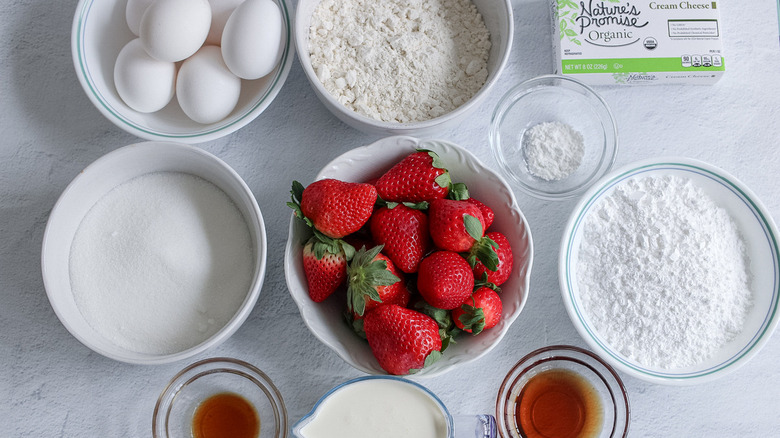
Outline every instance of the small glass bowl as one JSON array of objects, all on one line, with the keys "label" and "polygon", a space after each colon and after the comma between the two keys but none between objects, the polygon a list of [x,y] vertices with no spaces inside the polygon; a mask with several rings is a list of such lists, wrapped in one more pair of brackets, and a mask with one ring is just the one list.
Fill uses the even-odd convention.
[{"label": "small glass bowl", "polygon": [[[498,103],[491,120],[489,139],[494,156],[503,172],[514,185],[529,194],[542,199],[553,200],[570,198],[581,194],[611,169],[616,157],[618,144],[617,129],[613,116],[606,103],[592,88],[572,78],[555,75],[546,75],[534,78],[517,85],[507,92]],[[523,147],[523,139],[527,130],[543,122],[560,122],[570,126],[582,135],[584,143],[584,155],[578,168],[568,176],[559,180],[546,180],[533,174],[529,170]]]},{"label": "small glass bowl", "polygon": [[544,371],[553,370],[567,370],[578,375],[592,386],[602,405],[603,413],[601,430],[597,437],[602,438],[606,437],[615,438],[628,436],[630,413],[628,396],[622,381],[614,369],[594,354],[578,347],[557,345],[545,347],[532,352],[520,360],[508,373],[502,383],[498,393],[496,404],[496,419],[500,433],[503,438],[522,438],[515,416],[515,405],[519,396],[530,379]]},{"label": "small glass bowl", "polygon": [[193,363],[177,374],[163,391],[159,397],[153,413],[152,431],[155,438],[167,438],[192,437],[192,424],[195,411],[202,401],[214,395],[227,392],[237,394],[251,403],[254,407],[260,420],[260,438],[286,437],[288,427],[287,412],[281,395],[268,376],[252,365],[237,359],[227,358],[212,358]]}]

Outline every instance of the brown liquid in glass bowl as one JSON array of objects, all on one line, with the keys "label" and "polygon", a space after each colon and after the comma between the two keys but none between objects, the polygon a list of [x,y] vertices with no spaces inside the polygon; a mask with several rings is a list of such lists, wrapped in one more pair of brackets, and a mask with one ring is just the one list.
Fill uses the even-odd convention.
[{"label": "brown liquid in glass bowl", "polygon": [[196,409],[193,417],[192,430],[194,438],[255,438],[259,436],[260,426],[260,419],[253,405],[243,397],[237,394],[225,392],[214,395],[204,400]]},{"label": "brown liquid in glass bowl", "polygon": [[603,409],[598,395],[592,385],[579,375],[571,371],[563,369],[552,369],[540,373],[530,378],[516,400],[515,415],[518,430],[521,436],[529,438],[581,438],[597,436],[602,426],[603,418]]}]

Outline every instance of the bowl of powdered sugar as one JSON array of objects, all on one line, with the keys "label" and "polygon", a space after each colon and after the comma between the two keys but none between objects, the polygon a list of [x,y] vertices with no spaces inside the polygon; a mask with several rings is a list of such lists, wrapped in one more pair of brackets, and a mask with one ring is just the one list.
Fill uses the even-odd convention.
[{"label": "bowl of powdered sugar", "polygon": [[497,81],[508,59],[512,43],[513,25],[512,9],[509,0],[422,0],[410,2],[405,0],[300,0],[297,5],[295,23],[295,40],[298,56],[305,73],[319,99],[338,118],[356,129],[375,134],[404,135],[429,135],[456,125],[477,107]]},{"label": "bowl of powdered sugar", "polygon": [[150,364],[166,363],[191,357],[223,342],[245,321],[259,296],[265,272],[266,238],[262,216],[254,196],[238,174],[218,158],[198,148],[175,143],[149,142],[123,147],[103,156],[83,170],[64,191],[51,212],[44,235],[42,251],[42,271],[45,288],[52,307],[64,326],[83,344],[104,356],[129,363]]},{"label": "bowl of powdered sugar", "polygon": [[648,381],[667,384],[693,384],[712,380],[735,370],[755,355],[765,344],[778,323],[778,301],[780,297],[780,273],[777,229],[773,220],[757,197],[737,179],[720,169],[699,161],[685,158],[666,158],[637,162],[611,174],[586,193],[575,209],[565,229],[561,246],[559,271],[563,300],[573,323],[588,344],[603,358],[624,372]]}]

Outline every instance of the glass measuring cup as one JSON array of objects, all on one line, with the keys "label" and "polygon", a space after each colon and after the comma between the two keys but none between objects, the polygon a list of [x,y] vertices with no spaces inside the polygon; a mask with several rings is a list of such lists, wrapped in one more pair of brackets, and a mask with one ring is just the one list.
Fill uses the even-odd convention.
[{"label": "glass measuring cup", "polygon": [[[422,385],[399,377],[389,376],[367,376],[350,380],[337,386],[321,397],[309,413],[292,426],[292,436],[300,438],[350,437],[346,431],[349,423],[361,423],[355,430],[356,436],[367,436],[378,437],[379,432],[383,432],[390,436],[397,436],[389,428],[393,427],[406,428],[411,434],[404,433],[405,437],[425,429],[425,434],[420,436],[434,436],[438,438],[497,438],[495,418],[491,415],[474,415],[452,416],[447,408],[435,394]],[[393,412],[389,413],[376,405],[387,403]],[[373,414],[377,413],[376,418],[364,418]],[[365,427],[374,428],[368,432]]]}]

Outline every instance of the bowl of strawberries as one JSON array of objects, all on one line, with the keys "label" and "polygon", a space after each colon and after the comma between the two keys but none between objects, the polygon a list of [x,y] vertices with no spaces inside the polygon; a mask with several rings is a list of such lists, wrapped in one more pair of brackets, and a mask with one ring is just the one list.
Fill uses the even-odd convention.
[{"label": "bowl of strawberries", "polygon": [[310,332],[352,366],[369,374],[433,376],[447,371],[458,364],[477,360],[497,345],[520,314],[527,300],[533,256],[533,244],[530,230],[513,193],[505,180],[465,149],[446,141],[396,136],[348,151],[327,164],[308,186],[293,181],[289,205],[293,210],[285,256],[285,272],[288,288]]}]

